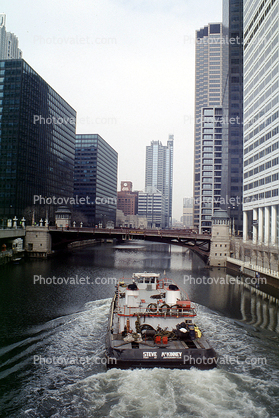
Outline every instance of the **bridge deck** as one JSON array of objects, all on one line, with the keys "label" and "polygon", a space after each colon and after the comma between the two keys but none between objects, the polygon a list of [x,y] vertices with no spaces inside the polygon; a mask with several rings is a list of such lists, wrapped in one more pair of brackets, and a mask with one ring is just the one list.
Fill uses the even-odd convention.
[{"label": "bridge deck", "polygon": [[118,228],[113,229],[105,228],[87,228],[89,227],[75,228],[71,227],[67,228],[49,227],[49,230],[52,236],[53,250],[71,242],[94,238],[99,239],[110,239],[114,238],[123,240],[138,239],[165,243],[187,247],[198,253],[203,257],[208,258],[210,250],[210,246],[211,236],[207,234],[200,234],[187,230],[161,230]]}]

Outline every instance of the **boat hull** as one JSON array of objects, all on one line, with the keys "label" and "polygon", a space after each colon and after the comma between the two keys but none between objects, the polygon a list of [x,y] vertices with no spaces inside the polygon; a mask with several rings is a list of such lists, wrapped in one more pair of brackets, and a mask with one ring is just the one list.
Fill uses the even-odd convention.
[{"label": "boat hull", "polygon": [[107,368],[114,368],[128,369],[139,368],[152,368],[156,367],[173,369],[177,368],[182,369],[189,369],[193,367],[204,370],[214,369],[217,365],[217,356],[213,348],[207,349],[193,349],[171,350],[166,348],[150,349],[129,349],[121,350],[113,348],[108,348],[107,353]]}]

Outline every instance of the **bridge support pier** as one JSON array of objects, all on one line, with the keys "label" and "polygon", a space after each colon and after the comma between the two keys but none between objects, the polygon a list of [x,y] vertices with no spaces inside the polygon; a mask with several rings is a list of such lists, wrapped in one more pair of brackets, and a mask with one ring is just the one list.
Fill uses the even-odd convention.
[{"label": "bridge support pier", "polygon": [[26,226],[25,248],[26,252],[29,257],[40,258],[45,258],[52,254],[52,247],[51,236],[47,227],[38,227]]}]

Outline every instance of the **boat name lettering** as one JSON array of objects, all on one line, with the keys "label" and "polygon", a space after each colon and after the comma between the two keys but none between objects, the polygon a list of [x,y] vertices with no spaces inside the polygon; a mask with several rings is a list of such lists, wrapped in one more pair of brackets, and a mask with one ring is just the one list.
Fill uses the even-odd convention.
[{"label": "boat name lettering", "polygon": [[162,358],[182,358],[182,352],[162,352],[161,355]]},{"label": "boat name lettering", "polygon": [[157,359],[157,352],[143,352],[143,358],[153,358]]}]

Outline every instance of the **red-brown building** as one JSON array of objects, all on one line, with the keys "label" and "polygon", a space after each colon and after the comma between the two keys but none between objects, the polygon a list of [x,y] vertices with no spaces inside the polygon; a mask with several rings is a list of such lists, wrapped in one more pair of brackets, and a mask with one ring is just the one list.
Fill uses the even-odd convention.
[{"label": "red-brown building", "polygon": [[136,215],[138,212],[138,192],[133,192],[132,189],[132,182],[128,181],[122,181],[121,184],[121,191],[117,193],[117,209],[123,211],[124,215]]}]

